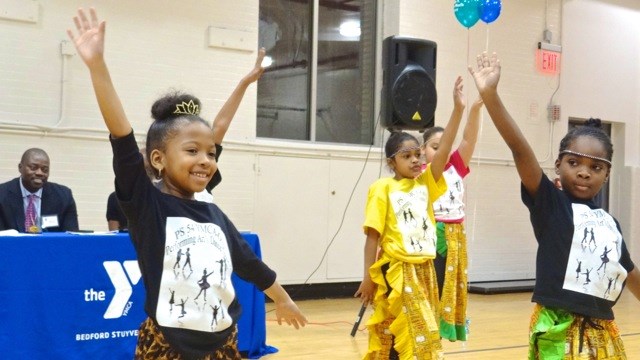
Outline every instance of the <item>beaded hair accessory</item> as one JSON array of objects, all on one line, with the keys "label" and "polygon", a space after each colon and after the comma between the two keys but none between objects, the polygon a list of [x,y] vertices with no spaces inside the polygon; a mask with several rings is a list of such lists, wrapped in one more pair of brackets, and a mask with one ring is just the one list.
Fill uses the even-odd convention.
[{"label": "beaded hair accessory", "polygon": [[182,114],[199,115],[200,111],[199,106],[195,104],[193,100],[190,100],[188,103],[184,101],[180,104],[176,104],[176,110],[172,113],[177,114]]},{"label": "beaded hair accessory", "polygon": [[589,158],[594,160],[601,161],[607,163],[611,168],[612,164],[611,161],[607,159],[582,153],[569,150],[564,150],[560,152],[560,155],[565,154],[570,154],[583,157]]},{"label": "beaded hair accessory", "polygon": [[412,146],[414,147],[402,148],[398,150],[390,156],[388,158],[390,159],[394,157],[399,153],[403,152],[407,152],[416,150],[420,150],[420,146]]}]

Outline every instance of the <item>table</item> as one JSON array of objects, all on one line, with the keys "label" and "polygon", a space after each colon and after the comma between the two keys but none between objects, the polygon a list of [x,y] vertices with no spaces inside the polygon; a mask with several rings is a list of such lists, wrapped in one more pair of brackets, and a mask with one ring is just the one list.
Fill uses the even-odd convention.
[{"label": "table", "polygon": [[[139,325],[146,317],[144,310],[144,289],[132,244],[127,234],[87,234],[46,233],[41,235],[21,236],[0,236],[0,244],[3,256],[0,262],[0,345],[3,359],[133,359]],[[238,323],[238,349],[252,359],[275,352],[276,348],[266,345],[264,294],[234,274],[232,279],[243,313]],[[250,233],[242,234],[259,257],[261,255],[258,235]]]}]

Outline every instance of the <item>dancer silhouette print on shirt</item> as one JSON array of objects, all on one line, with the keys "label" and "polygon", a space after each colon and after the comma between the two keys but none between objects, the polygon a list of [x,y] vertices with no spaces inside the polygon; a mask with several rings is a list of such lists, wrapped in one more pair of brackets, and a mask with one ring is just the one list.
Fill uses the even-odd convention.
[{"label": "dancer silhouette print on shirt", "polygon": [[215,272],[211,270],[211,272],[207,274],[207,270],[206,267],[203,271],[203,274],[201,278],[197,282],[200,288],[200,290],[194,300],[197,300],[199,296],[203,293],[204,293],[203,297],[206,304],[206,290],[210,288],[210,285],[207,278]]},{"label": "dancer silhouette print on shirt", "polygon": [[452,191],[449,191],[449,194],[450,204],[454,204],[455,202],[455,196],[454,196]]},{"label": "dancer silhouette print on shirt", "polygon": [[461,186],[461,181],[459,180],[457,180],[454,184],[455,187],[458,192],[461,192],[462,191]]},{"label": "dancer silhouette print on shirt", "polygon": [[410,243],[414,250],[414,252],[420,252],[424,249],[423,248],[419,241],[412,236],[410,236]]},{"label": "dancer silhouette print on shirt", "polygon": [[[164,266],[155,312],[158,325],[206,332],[223,330],[233,325],[233,320],[228,314],[228,308],[233,302],[235,295],[231,280],[233,269],[231,253],[231,245],[243,239],[229,239],[223,228],[213,223],[199,223],[187,218],[179,217],[167,217],[165,227]],[[216,317],[212,327],[213,308],[217,308]],[[174,266],[180,252],[179,266]]]},{"label": "dancer silhouette print on shirt", "polygon": [[393,210],[397,226],[398,234],[401,238],[403,248],[408,254],[435,255],[435,228],[430,224],[426,224],[425,221],[431,221],[428,214],[427,209],[431,205],[428,201],[428,195],[426,187],[414,187],[409,191],[391,191],[389,194],[389,205]]},{"label": "dancer silhouette print on shirt", "polygon": [[225,286],[226,282],[226,279],[227,263],[225,258],[223,258],[215,262],[220,263],[220,284],[221,286]]},{"label": "dancer silhouette print on shirt", "polygon": [[169,290],[171,294],[169,302],[170,306],[170,313],[171,313],[173,309],[173,305],[175,302],[174,295],[175,297],[175,291],[170,288],[169,289]]},{"label": "dancer silhouette print on shirt", "polygon": [[189,265],[189,267],[190,271],[194,271],[192,270],[191,261],[190,249],[188,246],[186,252],[185,256],[186,258],[184,265],[183,266],[183,271],[185,270],[187,265]]},{"label": "dancer silhouette print on shirt", "polygon": [[586,204],[572,203],[574,231],[569,256],[570,262],[567,263],[563,285],[563,289],[577,292],[583,294],[604,299],[617,298],[622,290],[619,285],[625,281],[627,273],[620,263],[622,251],[622,235],[614,218],[603,210],[599,208],[592,209]]},{"label": "dancer silhouette print on shirt", "polygon": [[615,278],[608,278],[608,283],[607,288],[604,294],[605,298],[606,297],[608,293],[609,294],[611,293],[611,289],[614,279]]},{"label": "dancer silhouette print on shirt", "polygon": [[591,282],[590,278],[590,274],[593,269],[592,268],[587,270],[582,274],[586,276],[586,277],[585,281],[583,285],[587,285]]},{"label": "dancer silhouette print on shirt", "polygon": [[606,270],[607,264],[610,260],[608,257],[609,252],[611,252],[611,249],[609,249],[608,251],[607,246],[605,246],[604,251],[600,256],[600,258],[602,262],[600,266],[597,270],[599,272],[601,268],[605,267],[604,268],[603,272],[606,273]]},{"label": "dancer silhouette print on shirt", "polygon": [[218,312],[220,308],[220,306],[216,305],[213,306],[209,305],[211,307],[212,311],[212,318],[211,325],[212,331],[214,328],[214,322],[216,326],[218,323]]},{"label": "dancer silhouette print on shirt", "polygon": [[576,280],[580,279],[579,278],[579,277],[581,270],[582,261],[577,259],[575,260],[579,263],[578,264],[576,271]]},{"label": "dancer silhouette print on shirt", "polygon": [[584,230],[584,234],[583,238],[581,242],[582,245],[586,244],[588,235],[589,233],[589,231],[587,227],[585,227]]},{"label": "dancer silhouette print on shirt", "polygon": [[[429,226],[428,219],[425,217],[422,218],[422,223],[423,237],[428,240],[431,237],[427,236],[429,235]],[[432,245],[435,249],[436,243],[436,239],[434,238],[432,238]],[[422,251],[422,246],[421,249]]]},{"label": "dancer silhouette print on shirt", "polygon": [[181,307],[181,316],[180,314],[179,318],[183,318],[187,313],[185,309],[185,305],[188,299],[188,296],[186,299],[182,299],[181,297],[181,301],[180,304],[177,305]]},{"label": "dancer silhouette print on shirt", "polygon": [[222,299],[218,298],[218,301],[220,309],[221,319],[225,319],[225,314],[224,307],[222,305]]},{"label": "dancer silhouette print on shirt", "polygon": [[424,236],[426,237],[427,233],[427,231],[429,228],[427,221],[427,218],[422,217],[422,228]]},{"label": "dancer silhouette print on shirt", "polygon": [[408,210],[409,220],[412,226],[415,226],[416,222],[415,218],[410,208]]},{"label": "dancer silhouette print on shirt", "polygon": [[176,266],[179,270],[180,266],[180,261],[183,254],[182,249],[179,249],[177,253],[176,254],[176,261],[174,265],[173,269],[176,269]]}]

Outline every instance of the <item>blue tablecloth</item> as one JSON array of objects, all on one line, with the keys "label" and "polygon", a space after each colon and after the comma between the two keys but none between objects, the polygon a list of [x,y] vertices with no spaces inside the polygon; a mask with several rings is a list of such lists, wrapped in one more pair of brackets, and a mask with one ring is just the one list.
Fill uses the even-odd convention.
[{"label": "blue tablecloth", "polygon": [[[2,359],[132,359],[136,344],[138,327],[146,316],[144,312],[144,288],[140,275],[133,247],[127,234],[103,234],[81,235],[57,233],[16,237],[0,236],[0,245],[3,253],[0,263],[0,351]],[[234,275],[233,283],[244,312],[238,324],[239,333],[238,348],[253,359],[278,350],[265,344],[266,338],[264,302],[264,294],[248,283],[241,280]],[[251,233],[242,234],[257,255],[261,256],[258,236]]]}]

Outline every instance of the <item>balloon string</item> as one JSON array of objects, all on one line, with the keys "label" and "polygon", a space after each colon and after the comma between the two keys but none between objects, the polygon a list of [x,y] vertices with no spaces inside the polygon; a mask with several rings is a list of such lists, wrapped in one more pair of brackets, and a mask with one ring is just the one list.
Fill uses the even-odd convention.
[{"label": "balloon string", "polygon": [[485,52],[487,52],[488,54],[489,48],[489,26],[490,25],[486,24],[486,37],[485,48]]},{"label": "balloon string", "polygon": [[[473,244],[475,241],[476,217],[477,210],[474,202],[473,213],[473,223],[471,228],[472,230],[471,236],[468,240],[468,244]],[[471,50],[470,41],[470,29],[466,29],[468,30],[467,37],[467,65],[475,67],[475,61],[472,65],[470,61],[471,56],[470,54]],[[468,190],[464,195],[464,203],[466,204],[468,200]],[[473,188],[476,192],[477,180],[477,174],[476,174]],[[468,120],[468,103],[465,109],[466,114],[467,112],[467,122]],[[466,99],[469,104],[469,97],[467,93]],[[469,79],[469,73],[467,70],[466,74]],[[471,81],[475,81],[472,78]],[[469,166],[469,168],[471,164],[471,160]],[[479,139],[476,139],[477,142]]]}]

